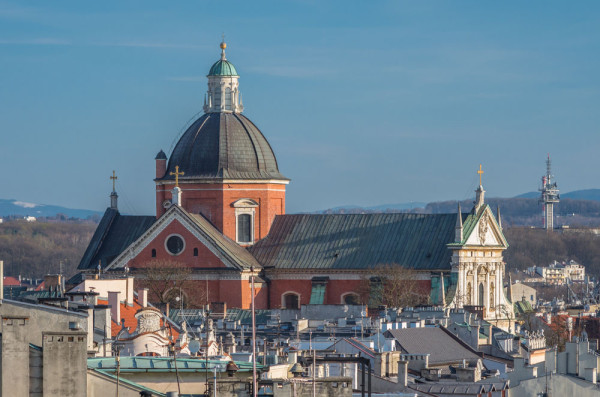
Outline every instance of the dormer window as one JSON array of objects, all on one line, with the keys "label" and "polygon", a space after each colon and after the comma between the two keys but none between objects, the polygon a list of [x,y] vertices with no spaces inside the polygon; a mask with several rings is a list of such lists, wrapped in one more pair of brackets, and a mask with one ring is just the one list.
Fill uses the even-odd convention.
[{"label": "dormer window", "polygon": [[240,244],[249,245],[254,243],[254,226],[255,214],[258,203],[250,198],[236,200],[232,205],[235,209],[236,225],[236,241]]}]

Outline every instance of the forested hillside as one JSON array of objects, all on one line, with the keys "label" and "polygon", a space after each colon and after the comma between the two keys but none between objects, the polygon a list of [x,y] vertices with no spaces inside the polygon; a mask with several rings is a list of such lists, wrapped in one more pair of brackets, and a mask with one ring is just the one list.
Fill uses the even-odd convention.
[{"label": "forested hillside", "polygon": [[558,232],[548,233],[544,229],[521,228],[504,228],[504,233],[510,246],[505,253],[505,260],[507,264],[507,270],[524,270],[528,267],[536,265],[545,266],[555,260],[559,261],[574,260],[586,266],[586,272],[591,275],[600,276],[600,237],[590,233],[562,233]]},{"label": "forested hillside", "polygon": [[5,275],[42,278],[44,274],[59,273],[59,265],[61,261],[64,263],[63,270],[66,276],[76,274],[76,268],[90,240],[97,225],[92,222],[39,222],[9,221],[0,224],[0,260],[4,261]]}]

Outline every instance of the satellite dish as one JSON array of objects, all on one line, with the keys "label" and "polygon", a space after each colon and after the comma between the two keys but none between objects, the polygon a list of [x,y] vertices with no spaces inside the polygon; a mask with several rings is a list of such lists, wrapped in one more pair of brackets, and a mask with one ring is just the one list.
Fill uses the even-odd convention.
[{"label": "satellite dish", "polygon": [[189,349],[192,354],[196,354],[200,349],[200,344],[198,340],[194,339],[190,341],[188,347]]}]

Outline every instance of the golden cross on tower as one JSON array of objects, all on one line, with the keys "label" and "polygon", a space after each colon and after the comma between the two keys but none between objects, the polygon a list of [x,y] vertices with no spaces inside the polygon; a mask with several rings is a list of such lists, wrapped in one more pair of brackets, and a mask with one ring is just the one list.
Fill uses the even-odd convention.
[{"label": "golden cross on tower", "polygon": [[479,170],[477,172],[479,175],[479,182],[480,182],[479,184],[481,187],[482,183],[482,174],[485,172],[482,170],[482,166],[480,163]]},{"label": "golden cross on tower", "polygon": [[115,183],[118,178],[116,175],[114,170],[113,169],[112,176],[108,177],[112,180],[113,186],[113,193],[115,190]]},{"label": "golden cross on tower", "polygon": [[179,172],[179,167],[178,165],[174,168],[176,168],[175,172],[171,172],[170,174],[171,176],[175,176],[175,186],[178,187],[178,180],[179,176],[183,176],[184,174],[184,172]]}]

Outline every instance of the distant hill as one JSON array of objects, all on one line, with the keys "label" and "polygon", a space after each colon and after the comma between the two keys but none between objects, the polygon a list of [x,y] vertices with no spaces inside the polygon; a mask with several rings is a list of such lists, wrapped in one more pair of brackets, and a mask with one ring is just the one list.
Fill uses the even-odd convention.
[{"label": "distant hill", "polygon": [[[561,201],[555,208],[555,226],[568,225],[572,227],[578,226],[595,227],[600,226],[600,189],[590,189],[571,192],[561,195]],[[486,198],[486,202],[495,210],[500,206],[503,224],[515,226],[542,226],[542,207],[538,200],[540,194],[536,192],[528,192],[513,198]],[[436,213],[451,213],[457,211],[457,200],[427,203],[411,203],[391,204],[367,207],[349,206],[333,208],[318,213],[364,213],[387,212]],[[473,199],[460,201],[463,211],[468,211],[473,206]]]},{"label": "distant hill", "polygon": [[73,218],[86,219],[95,216],[101,216],[103,212],[83,209],[74,209],[53,205],[39,204],[21,201],[13,199],[0,199],[0,217],[19,216],[48,217],[54,217],[58,214],[63,214],[69,218]]}]

